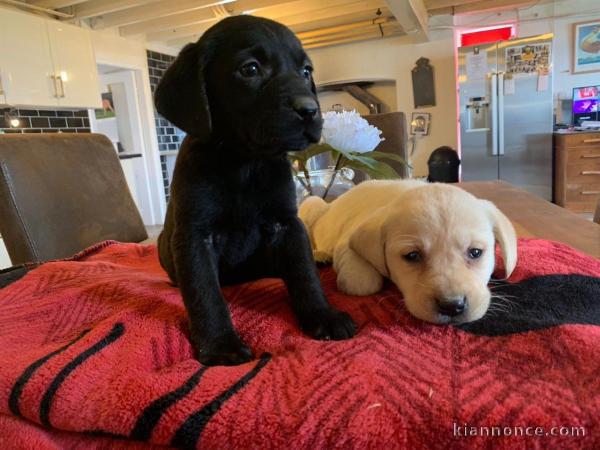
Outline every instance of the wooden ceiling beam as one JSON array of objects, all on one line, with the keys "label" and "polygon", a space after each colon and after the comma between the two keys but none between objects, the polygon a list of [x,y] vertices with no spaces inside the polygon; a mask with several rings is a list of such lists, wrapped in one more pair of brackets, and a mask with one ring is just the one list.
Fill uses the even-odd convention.
[{"label": "wooden ceiling beam", "polygon": [[[381,26],[374,24],[366,24],[362,23],[361,26],[338,30],[336,31],[310,37],[304,37],[300,38],[303,45],[308,45],[326,41],[335,40],[368,33],[378,34],[382,37],[387,35],[388,30],[397,28],[398,25],[394,18],[394,23],[387,24],[382,22]],[[351,26],[356,24],[347,24]]]},{"label": "wooden ceiling beam", "polygon": [[[313,11],[324,7],[324,2],[327,7],[338,6],[341,11],[348,2],[354,0],[327,0],[326,4],[323,0],[296,0],[291,2],[272,6],[265,8],[258,9],[252,12],[252,14],[262,16],[266,14],[271,18],[303,13]],[[233,9],[235,9],[236,5],[232,5]]]},{"label": "wooden ceiling beam", "polygon": [[385,0],[389,8],[400,25],[406,32],[411,34],[416,42],[428,41],[429,37],[428,23],[429,17],[425,4],[423,0]]},{"label": "wooden ceiling beam", "polygon": [[[316,48],[325,46],[351,42],[368,39],[381,38],[382,36],[381,31],[378,26],[372,26],[362,29],[351,30],[343,33],[335,33],[327,35],[321,35],[317,39],[310,41],[306,39],[302,41],[305,48]],[[402,35],[404,34],[401,28],[398,24],[396,20],[392,18],[390,22],[382,25],[384,37]],[[191,41],[189,38],[179,38],[173,40],[167,41],[167,45],[174,47],[182,47]]]},{"label": "wooden ceiling beam", "polygon": [[[167,46],[176,48],[181,47],[191,42],[195,42],[201,37],[203,33],[213,25],[217,22],[215,22],[198,25],[196,33],[184,36],[180,36],[176,35],[170,38],[163,35],[164,32],[157,32],[158,35],[160,33],[160,39],[153,39],[151,34],[147,35],[147,39],[150,41],[157,41],[164,42]],[[203,29],[199,28],[203,26]]]},{"label": "wooden ceiling beam", "polygon": [[[382,37],[378,30],[368,31],[368,32],[347,37],[339,37],[325,40],[318,42],[309,43],[303,44],[304,48],[309,49],[313,49],[328,46],[344,44],[359,41],[363,41],[371,39],[377,39]],[[396,27],[398,28],[387,30],[384,37],[388,37],[403,34],[400,26]]]},{"label": "wooden ceiling beam", "polygon": [[475,3],[482,0],[424,0],[425,6],[427,10],[437,9],[463,5],[471,3]]},{"label": "wooden ceiling beam", "polygon": [[[346,0],[328,0],[327,8],[313,9],[323,4],[323,0],[305,0],[301,2],[289,2],[289,8],[262,8],[254,11],[253,15],[279,21],[288,26],[301,24],[358,12],[371,14],[375,18],[375,12],[381,4],[381,0],[363,0],[350,3]],[[188,37],[192,40],[196,40],[211,24],[217,21],[216,17],[214,21],[188,25],[161,31],[147,33],[146,37],[148,41],[179,41]],[[243,12],[242,6],[249,4],[250,0],[243,0],[248,3],[239,2],[229,9],[234,16]],[[307,8],[302,12],[292,6],[299,6],[303,3]],[[285,15],[286,11],[292,11],[296,13],[290,16]]]},{"label": "wooden ceiling beam", "polygon": [[200,9],[196,11],[191,11],[181,14],[176,14],[171,16],[159,18],[119,27],[120,35],[126,37],[132,35],[141,34],[150,32],[167,30],[193,24],[200,24],[217,20],[218,17],[211,7]]},{"label": "wooden ceiling beam", "polygon": [[[373,16],[372,11],[370,10],[349,14],[344,14],[329,18],[290,26],[293,31],[297,33],[300,33],[317,30],[323,28],[327,28],[367,20],[372,20]],[[378,18],[393,18],[393,14],[386,8],[381,8],[382,13]]]},{"label": "wooden ceiling beam", "polygon": [[463,14],[498,11],[517,8],[525,5],[535,3],[531,0],[481,0],[476,2],[456,6],[429,10],[429,15],[437,15],[452,14],[456,15]]},{"label": "wooden ceiling beam", "polygon": [[297,37],[301,39],[308,39],[331,34],[343,32],[350,30],[361,29],[372,26],[382,26],[388,22],[390,18],[377,18],[379,19],[355,22],[338,26],[325,28],[321,28],[301,33],[296,33]]},{"label": "wooden ceiling beam", "polygon": [[235,0],[159,0],[150,4],[138,6],[102,15],[96,22],[94,28],[106,28],[126,25],[145,21],[155,19],[159,17],[168,16],[174,14],[183,13],[230,2]]},{"label": "wooden ceiling beam", "polygon": [[84,19],[107,14],[153,3],[156,3],[160,0],[91,0],[74,6],[70,12],[77,18]]},{"label": "wooden ceiling beam", "polygon": [[280,21],[288,26],[292,26],[304,23],[313,22],[337,16],[342,14],[363,13],[371,13],[374,19],[377,17],[376,14],[377,9],[384,6],[381,0],[362,0],[346,3],[343,8],[336,6],[326,6],[316,10],[290,15],[275,17],[270,16],[268,11],[261,12],[257,12],[258,15]]},{"label": "wooden ceiling beam", "polygon": [[84,3],[89,0],[31,0],[26,2],[39,7],[50,9],[57,9],[64,8]]},{"label": "wooden ceiling beam", "polygon": [[[120,27],[120,35],[127,36],[175,29],[189,25],[200,24],[213,20],[217,20],[220,17],[209,7],[197,10],[174,14],[127,25]],[[240,14],[247,11],[282,5],[282,4],[299,3],[295,0],[240,0],[234,3],[223,4],[222,7],[231,15]]]}]

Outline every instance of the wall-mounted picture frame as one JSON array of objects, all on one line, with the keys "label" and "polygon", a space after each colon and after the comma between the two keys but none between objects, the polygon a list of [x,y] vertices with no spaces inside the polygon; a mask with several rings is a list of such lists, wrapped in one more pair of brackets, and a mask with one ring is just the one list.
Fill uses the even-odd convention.
[{"label": "wall-mounted picture frame", "polygon": [[434,78],[434,69],[431,65],[429,59],[422,57],[416,61],[416,66],[411,70],[413,90],[414,108],[423,108],[436,106],[436,102]]},{"label": "wall-mounted picture frame", "polygon": [[410,130],[410,134],[415,135],[424,136],[429,135],[429,131],[431,119],[431,114],[429,113],[413,112],[411,117]]},{"label": "wall-mounted picture frame", "polygon": [[574,43],[573,58],[573,73],[578,73],[600,71],[600,19],[595,21],[576,23],[573,26]]},{"label": "wall-mounted picture frame", "polygon": [[102,100],[102,109],[95,109],[95,116],[97,120],[101,120],[106,119],[113,118],[116,116],[113,99],[112,92],[108,91],[110,92],[105,92],[101,94]]}]

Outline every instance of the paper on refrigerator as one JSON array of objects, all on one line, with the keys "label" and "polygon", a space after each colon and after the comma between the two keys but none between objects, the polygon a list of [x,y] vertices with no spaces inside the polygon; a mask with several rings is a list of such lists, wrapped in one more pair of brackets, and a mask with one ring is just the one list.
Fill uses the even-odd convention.
[{"label": "paper on refrigerator", "polygon": [[466,56],[466,71],[468,80],[472,81],[477,80],[483,80],[486,78],[488,71],[487,55],[486,52],[480,52],[476,53],[468,53]]}]

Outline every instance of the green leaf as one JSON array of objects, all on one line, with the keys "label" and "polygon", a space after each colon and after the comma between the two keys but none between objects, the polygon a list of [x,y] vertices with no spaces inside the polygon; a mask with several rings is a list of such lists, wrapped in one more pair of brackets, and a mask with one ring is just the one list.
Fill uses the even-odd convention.
[{"label": "green leaf", "polygon": [[376,179],[396,179],[400,177],[396,171],[389,165],[383,162],[374,160],[369,164],[365,164],[364,162],[357,160],[353,160],[344,165],[346,167],[350,167],[356,169],[362,170],[368,174],[371,178]]},{"label": "green leaf", "polygon": [[371,168],[376,171],[377,167],[378,161],[372,158],[361,156],[354,154],[350,160],[349,158],[349,161],[354,162],[358,162]]},{"label": "green leaf", "polygon": [[405,159],[398,155],[391,153],[382,152],[378,151],[373,151],[371,152],[365,154],[365,155],[374,159],[388,159],[399,162],[400,163],[406,166],[410,167],[410,166]]}]

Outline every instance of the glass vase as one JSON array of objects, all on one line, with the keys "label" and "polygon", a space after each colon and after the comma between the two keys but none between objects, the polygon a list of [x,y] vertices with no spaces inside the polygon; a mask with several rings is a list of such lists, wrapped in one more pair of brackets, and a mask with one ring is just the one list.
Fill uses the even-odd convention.
[{"label": "glass vase", "polygon": [[[330,202],[352,188],[354,184],[352,180],[354,176],[354,170],[347,168],[343,168],[336,171],[332,168],[316,170],[309,171],[310,190],[305,186],[308,186],[304,173],[300,173],[294,178],[296,186],[296,191],[297,205],[301,204],[303,200],[312,195],[318,196],[325,199],[325,201]],[[335,174],[332,184],[331,181]]]}]

